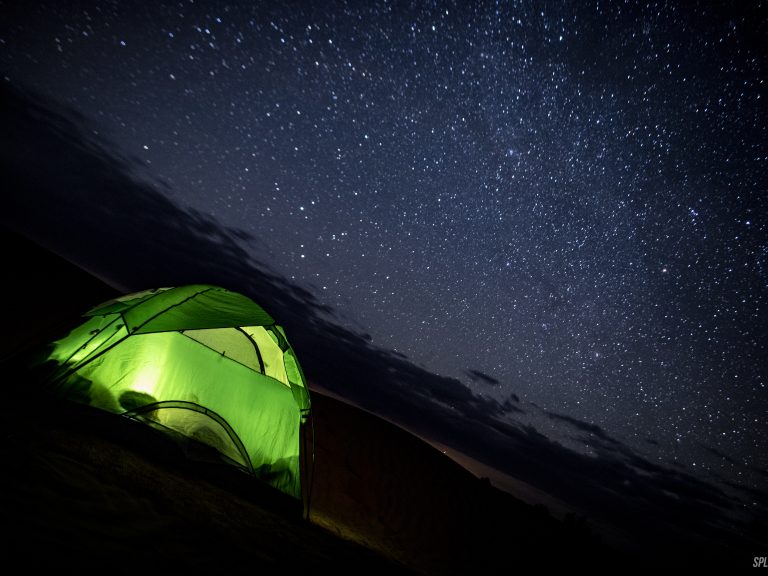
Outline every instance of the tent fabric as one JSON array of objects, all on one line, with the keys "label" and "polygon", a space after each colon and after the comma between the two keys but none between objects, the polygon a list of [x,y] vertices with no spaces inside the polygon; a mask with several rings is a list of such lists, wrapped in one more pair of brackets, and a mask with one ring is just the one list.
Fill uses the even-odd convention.
[{"label": "tent fabric", "polygon": [[171,430],[215,448],[228,460],[293,497],[301,498],[299,450],[300,428],[310,411],[310,400],[303,373],[284,332],[264,310],[245,296],[212,285],[196,285],[166,288],[128,295],[96,307],[87,313],[85,322],[54,343],[50,357],[58,366],[52,381],[56,394],[109,411],[138,419],[158,428]]},{"label": "tent fabric", "polygon": [[95,308],[86,313],[91,316],[102,315],[108,312],[121,312],[128,331],[133,334],[185,329],[224,328],[235,326],[259,326],[274,325],[274,320],[263,309],[250,299],[237,293],[205,285],[190,285],[171,289],[158,289],[116,300]]}]

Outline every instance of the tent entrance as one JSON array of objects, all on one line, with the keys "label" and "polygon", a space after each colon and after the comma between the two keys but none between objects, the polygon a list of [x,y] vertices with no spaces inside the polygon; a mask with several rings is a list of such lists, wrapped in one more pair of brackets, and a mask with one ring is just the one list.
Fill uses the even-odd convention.
[{"label": "tent entrance", "polygon": [[225,419],[215,412],[196,403],[183,401],[162,401],[148,404],[125,411],[123,415],[149,424],[155,428],[170,430],[199,443],[204,444],[216,450],[228,460],[253,474],[253,468],[249,457],[241,440]]}]

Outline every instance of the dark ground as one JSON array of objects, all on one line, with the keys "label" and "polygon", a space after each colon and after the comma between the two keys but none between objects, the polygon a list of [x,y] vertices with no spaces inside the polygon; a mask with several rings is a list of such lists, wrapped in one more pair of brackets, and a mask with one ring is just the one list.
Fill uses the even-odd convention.
[{"label": "dark ground", "polygon": [[272,569],[292,572],[307,568],[323,571],[333,568],[375,574],[408,573],[403,567],[359,545],[341,539],[301,519],[301,512],[280,494],[261,489],[242,473],[230,475],[221,470],[202,470],[163,439],[137,423],[108,415],[50,407],[28,411],[23,421],[7,421],[0,451],[4,463],[0,496],[3,513],[3,558],[12,564],[20,563],[29,573],[43,568],[90,573],[104,570],[121,573],[219,573],[223,570]]}]

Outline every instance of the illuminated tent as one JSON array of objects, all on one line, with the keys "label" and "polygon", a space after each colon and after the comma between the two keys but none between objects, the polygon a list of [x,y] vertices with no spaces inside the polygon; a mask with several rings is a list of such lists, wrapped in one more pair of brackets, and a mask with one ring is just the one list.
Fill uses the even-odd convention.
[{"label": "illuminated tent", "polygon": [[297,498],[301,498],[300,461],[300,428],[310,412],[310,400],[302,371],[282,328],[258,305],[245,296],[215,286],[193,285],[173,288],[163,288],[127,295],[103,304],[86,313],[87,320],[55,344],[49,358],[58,366],[51,381],[55,394],[145,422],[154,427],[212,446],[228,461],[244,469],[269,484]]}]

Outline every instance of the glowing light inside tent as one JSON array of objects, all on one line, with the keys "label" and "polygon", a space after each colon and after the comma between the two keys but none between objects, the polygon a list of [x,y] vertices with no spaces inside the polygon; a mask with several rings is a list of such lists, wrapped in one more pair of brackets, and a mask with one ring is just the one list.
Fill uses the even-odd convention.
[{"label": "glowing light inside tent", "polygon": [[134,343],[141,342],[143,343],[135,349],[136,367],[134,373],[133,380],[129,386],[132,391],[144,393],[154,397],[158,392],[158,386],[163,378],[163,372],[168,369],[167,365],[170,352],[168,341],[161,340],[156,338],[147,338],[139,336],[140,340],[134,340]]},{"label": "glowing light inside tent", "polygon": [[160,362],[156,359],[151,359],[138,370],[130,387],[133,391],[142,392],[154,396],[158,381],[161,373]]}]

